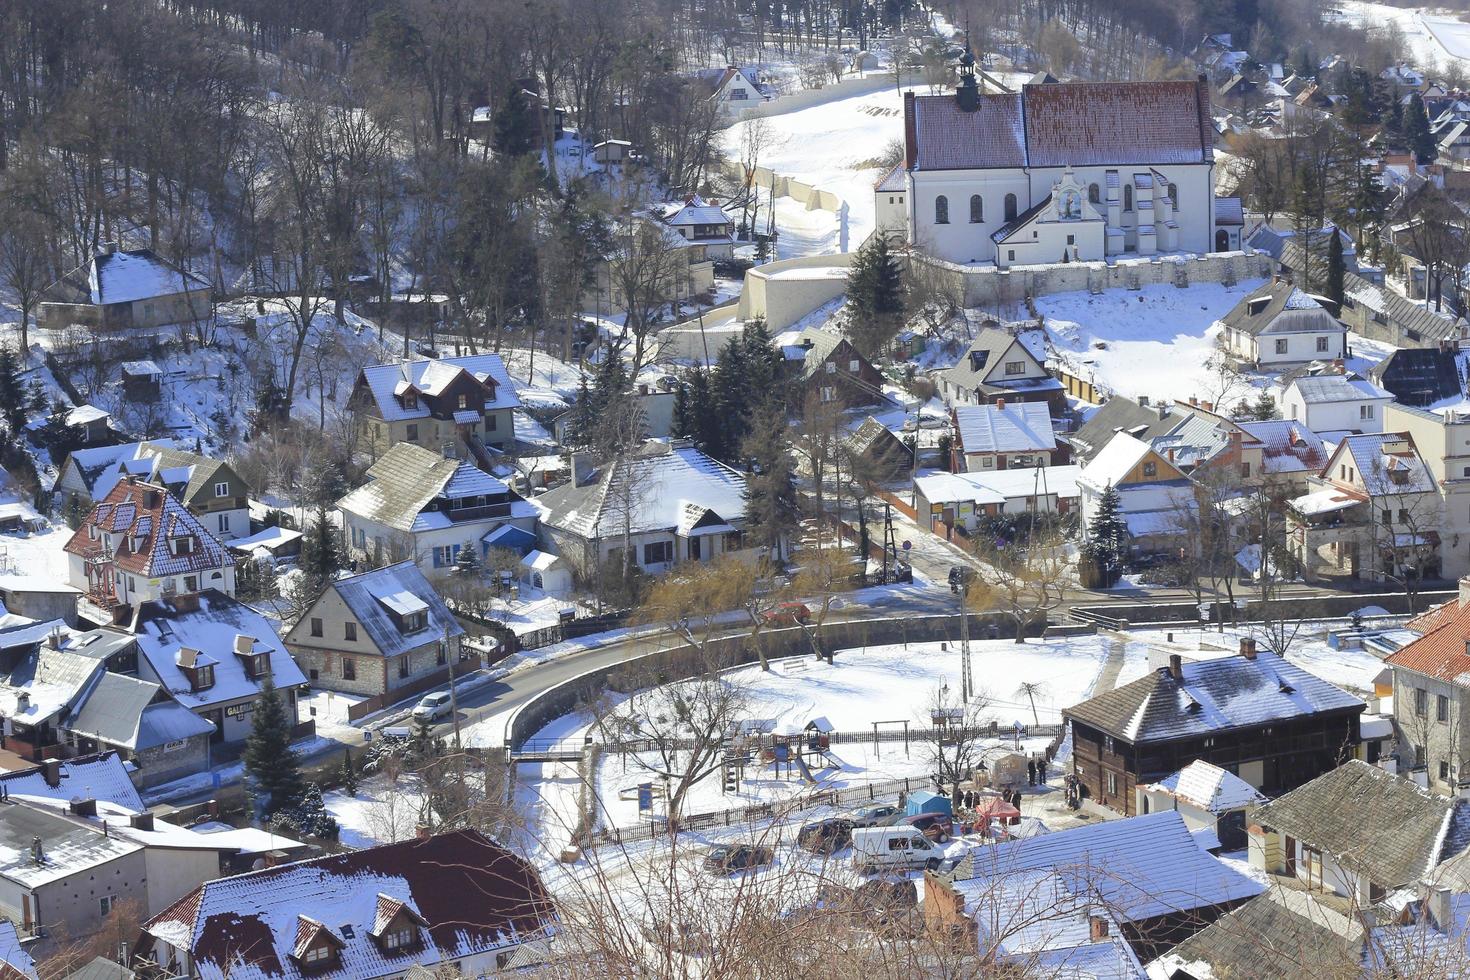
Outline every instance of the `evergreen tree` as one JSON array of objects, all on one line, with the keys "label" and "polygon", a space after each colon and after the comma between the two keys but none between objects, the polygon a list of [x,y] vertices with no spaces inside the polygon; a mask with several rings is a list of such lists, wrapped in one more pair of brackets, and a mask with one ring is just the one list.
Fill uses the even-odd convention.
[{"label": "evergreen tree", "polygon": [[1276,404],[1272,395],[1263,388],[1257,399],[1249,408],[1249,413],[1252,418],[1259,421],[1270,420],[1276,418]]},{"label": "evergreen tree", "polygon": [[724,442],[724,428],[715,405],[710,371],[697,368],[689,378],[689,410],[693,427],[692,438],[699,449],[712,457],[722,459],[727,455]]},{"label": "evergreen tree", "polygon": [[359,774],[350,747],[344,750],[341,778],[344,791],[350,796],[356,796],[359,785]]},{"label": "evergreen tree", "polygon": [[619,351],[611,350],[599,366],[595,375],[592,392],[592,403],[594,416],[600,418],[610,405],[627,392],[631,383],[626,366]]},{"label": "evergreen tree", "polygon": [[849,270],[848,282],[849,338],[864,356],[875,357],[896,335],[904,320],[906,299],[902,272],[887,235],[874,234],[860,247]]},{"label": "evergreen tree", "polygon": [[340,533],[327,516],[319,514],[308,527],[302,538],[299,565],[311,586],[309,590],[312,594],[317,594],[348,564]]},{"label": "evergreen tree", "polygon": [[706,452],[718,459],[729,462],[736,458],[747,431],[749,388],[747,377],[746,348],[740,340],[732,340],[721,350],[711,380],[710,403],[714,414],[712,438]]},{"label": "evergreen tree", "polygon": [[770,549],[777,560],[784,560],[783,543],[796,525],[798,516],[798,497],[794,479],[794,469],[787,442],[787,419],[783,404],[775,399],[768,399],[757,410],[752,420],[750,432],[742,446],[743,453],[750,462],[750,470],[746,475],[745,495],[747,522],[753,529],[755,543]]},{"label": "evergreen tree", "polygon": [[29,396],[21,377],[21,366],[13,348],[8,345],[0,345],[0,412],[13,435],[18,435],[23,431],[27,418],[27,410]]},{"label": "evergreen tree", "polygon": [[537,129],[529,97],[517,87],[509,91],[504,105],[495,117],[492,145],[496,153],[510,156],[522,156],[530,153],[536,148],[538,141]]},{"label": "evergreen tree", "polygon": [[692,412],[688,382],[681,382],[675,385],[675,396],[671,422],[671,432],[677,438],[694,440],[697,435],[697,424]]},{"label": "evergreen tree", "polygon": [[1335,304],[1334,315],[1340,315],[1344,295],[1345,263],[1341,235],[1334,228],[1330,234],[1326,280],[1326,296]]},{"label": "evergreen tree", "polygon": [[1109,581],[1121,570],[1125,556],[1126,526],[1121,514],[1121,500],[1117,489],[1109,483],[1101,496],[1088,528],[1090,552]]},{"label": "evergreen tree", "polygon": [[243,762],[247,785],[256,814],[263,819],[295,806],[302,798],[305,788],[297,758],[290,748],[291,728],[280,695],[268,677],[252,714],[251,730],[246,740]]},{"label": "evergreen tree", "polygon": [[1404,113],[1403,123],[1405,140],[1420,164],[1431,163],[1437,155],[1436,146],[1422,97],[1418,92],[1411,95]]},{"label": "evergreen tree", "polygon": [[568,445],[581,447],[590,443],[597,419],[592,390],[584,373],[579,381],[578,390],[569,425]]},{"label": "evergreen tree", "polygon": [[473,540],[464,542],[456,556],[455,567],[455,573],[464,576],[475,576],[483,569]]}]

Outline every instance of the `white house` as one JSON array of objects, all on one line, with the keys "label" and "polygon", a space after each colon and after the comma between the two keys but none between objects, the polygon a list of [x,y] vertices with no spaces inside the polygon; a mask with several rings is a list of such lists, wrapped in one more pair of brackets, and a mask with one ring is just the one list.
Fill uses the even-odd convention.
[{"label": "white house", "polygon": [[1186,825],[1205,849],[1239,850],[1245,846],[1245,818],[1247,809],[1265,802],[1265,797],[1255,788],[1235,774],[1202,760],[1195,761],[1156,783],[1137,786],[1137,812],[1143,814],[1165,810],[1178,810]]},{"label": "white house", "polygon": [[1181,532],[1181,515],[1193,502],[1192,486],[1185,473],[1150,445],[1126,433],[1119,432],[1092,459],[1082,466],[1077,481],[1084,527],[1090,522],[1101,498],[1110,485],[1118,491],[1121,512],[1134,548],[1143,551],[1155,551],[1168,546]]},{"label": "white house", "polygon": [[916,509],[920,515],[928,515],[927,526],[922,516],[919,523],[932,529],[936,521],[974,531],[981,516],[1027,513],[1035,511],[1066,514],[1076,511],[1079,505],[1079,491],[1077,485],[1080,467],[1073,465],[962,473],[931,473],[913,480],[917,496]]},{"label": "white house", "polygon": [[1101,259],[1113,255],[1222,250],[1217,244],[1213,170],[1214,129],[1207,81],[1072,83],[1025,85],[1019,93],[980,94],[969,54],[962,60],[960,85],[955,95],[905,95],[905,224],[909,242],[933,256],[958,263],[1016,264]]},{"label": "white house", "polygon": [[1302,422],[1313,432],[1332,432],[1377,433],[1383,431],[1385,407],[1395,400],[1391,393],[1354,374],[1348,373],[1297,377],[1291,382],[1282,396],[1281,411],[1286,418]]},{"label": "white house", "polygon": [[875,184],[875,228],[901,242],[907,237],[907,173],[901,160]]},{"label": "white house", "polygon": [[583,577],[593,575],[597,566],[620,556],[625,545],[633,549],[632,562],[647,573],[661,573],[685,561],[708,561],[731,554],[753,557],[757,551],[746,546],[746,481],[741,474],[685,443],[651,441],[630,457],[605,465],[589,474],[576,473],[572,481],[533,500],[541,519],[539,531],[544,551],[561,556]]},{"label": "white house", "polygon": [[732,257],[735,243],[735,224],[717,203],[709,202],[698,195],[693,195],[681,202],[671,202],[653,206],[649,211],[689,242],[705,246],[705,254],[712,259],[727,259]]},{"label": "white house", "polygon": [[490,549],[484,539],[507,524],[531,532],[536,524],[536,509],[501,481],[468,462],[443,457],[411,443],[397,443],[367,470],[368,482],[338,501],[351,554],[377,563],[413,559],[431,576],[446,574],[456,565],[461,548],[469,544],[483,555]]},{"label": "white house", "polygon": [[1052,427],[1049,407],[1046,402],[1029,402],[1009,403],[1003,398],[997,398],[993,403],[981,405],[958,405],[951,410],[956,437],[953,451],[956,463],[962,463],[964,471],[997,470],[1018,467],[1048,466],[1059,449]]},{"label": "white house", "polygon": [[1287,281],[1279,278],[1267,282],[1246,296],[1221,319],[1222,340],[1227,351],[1233,358],[1258,369],[1317,360],[1339,359],[1346,357],[1347,329],[1320,301]]},{"label": "white house", "polygon": [[724,116],[736,118],[741,110],[757,106],[773,97],[771,87],[760,81],[756,67],[751,66],[729,66],[723,69],[710,69],[701,71],[698,76],[712,86],[711,100]]}]

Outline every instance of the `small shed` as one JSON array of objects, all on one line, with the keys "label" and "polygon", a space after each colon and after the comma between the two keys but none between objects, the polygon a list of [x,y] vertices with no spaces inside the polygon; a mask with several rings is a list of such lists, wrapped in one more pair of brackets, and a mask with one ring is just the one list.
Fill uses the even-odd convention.
[{"label": "small shed", "polygon": [[300,555],[302,531],[276,526],[264,528],[260,531],[247,537],[237,538],[226,543],[226,547],[237,554],[255,558],[268,557],[279,559]]},{"label": "small shed", "polygon": [[616,139],[611,139],[595,144],[593,152],[593,158],[596,163],[608,165],[619,165],[626,162],[631,152],[631,141]]},{"label": "small shed", "polygon": [[163,373],[160,367],[151,360],[125,361],[121,366],[121,376],[124,398],[138,402],[155,402],[161,398]]},{"label": "small shed", "polygon": [[572,573],[568,565],[561,557],[534,549],[521,560],[521,582],[526,586],[538,589],[551,595],[566,595],[572,590]]},{"label": "small shed", "polygon": [[481,541],[484,553],[488,554],[491,549],[503,549],[511,551],[523,558],[536,550],[536,536],[531,532],[510,524],[502,524],[482,536]]},{"label": "small shed", "polygon": [[941,794],[925,790],[911,792],[907,797],[905,804],[905,813],[909,816],[927,813],[953,814],[953,805],[950,798]]}]

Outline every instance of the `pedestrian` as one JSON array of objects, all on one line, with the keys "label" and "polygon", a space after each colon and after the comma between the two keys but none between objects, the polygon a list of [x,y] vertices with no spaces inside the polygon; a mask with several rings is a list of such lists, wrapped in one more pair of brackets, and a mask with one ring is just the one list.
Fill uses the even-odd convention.
[{"label": "pedestrian", "polygon": [[1037,781],[1038,785],[1045,785],[1047,780],[1047,764],[1045,760],[1039,760],[1037,766]]},{"label": "pedestrian", "polygon": [[963,794],[957,782],[953,791],[952,800],[953,808],[956,812],[962,809],[963,801]]},{"label": "pedestrian", "polygon": [[976,795],[974,791],[966,791],[966,807],[970,810],[974,811],[976,804]]},{"label": "pedestrian", "polygon": [[1028,760],[1028,785],[1035,785],[1036,781],[1036,764],[1034,760]]}]

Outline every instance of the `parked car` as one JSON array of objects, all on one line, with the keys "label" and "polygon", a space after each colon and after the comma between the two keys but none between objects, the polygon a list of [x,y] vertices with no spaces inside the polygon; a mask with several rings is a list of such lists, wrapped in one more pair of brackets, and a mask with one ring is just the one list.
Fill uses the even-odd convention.
[{"label": "parked car", "polygon": [[850,843],[853,824],[849,820],[842,818],[829,818],[802,827],[798,832],[797,839],[798,846],[814,853],[829,854],[838,850]]},{"label": "parked car", "polygon": [[878,826],[895,815],[902,816],[902,812],[898,806],[891,804],[879,804],[860,809],[846,818],[854,828],[861,828]]},{"label": "parked car", "polygon": [[774,608],[766,611],[762,615],[762,623],[767,626],[775,626],[804,624],[810,620],[811,611],[805,604],[798,602],[783,602]]},{"label": "parked car", "polygon": [[941,843],[947,842],[954,832],[953,818],[950,814],[930,812],[904,817],[893,826],[911,826],[923,833],[926,838]]},{"label": "parked car", "polygon": [[424,696],[412,711],[412,718],[417,721],[431,722],[447,716],[451,713],[452,709],[451,695],[447,692],[434,692]]},{"label": "parked car", "polygon": [[939,850],[918,828],[907,825],[900,826],[855,828],[852,834],[852,863],[861,872],[867,872],[878,868],[900,870],[937,869],[944,863]]},{"label": "parked car", "polygon": [[887,912],[899,912],[911,910],[916,906],[918,900],[916,883],[910,878],[891,878],[870,880],[860,883],[853,893],[853,902],[860,907],[867,907]]},{"label": "parked car", "polygon": [[734,844],[713,846],[706,854],[703,860],[703,866],[705,871],[721,874],[731,874],[773,864],[774,853],[770,848],[744,842]]}]

